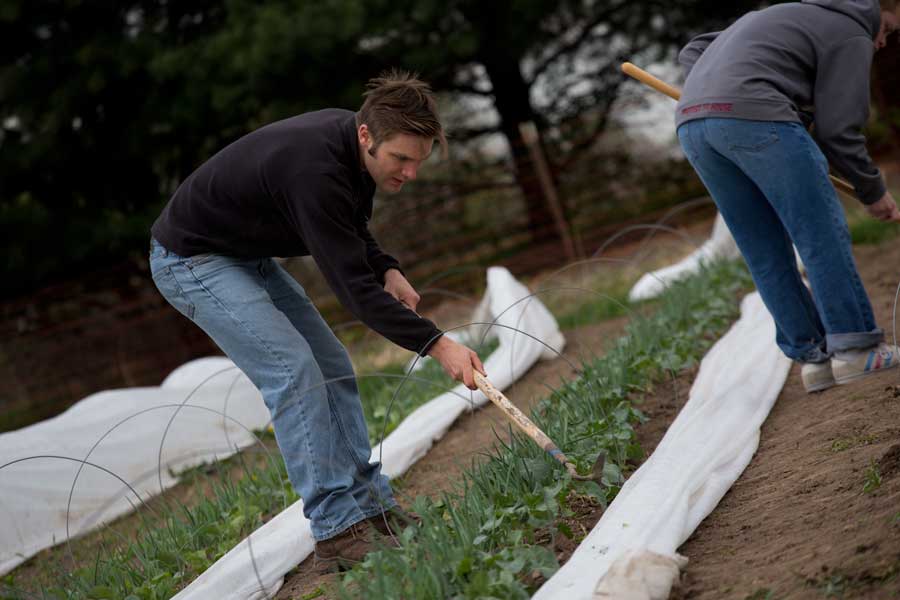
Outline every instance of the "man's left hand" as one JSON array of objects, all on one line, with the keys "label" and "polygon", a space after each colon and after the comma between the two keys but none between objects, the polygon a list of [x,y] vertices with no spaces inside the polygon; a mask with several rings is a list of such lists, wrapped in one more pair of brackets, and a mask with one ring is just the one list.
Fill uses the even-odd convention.
[{"label": "man's left hand", "polygon": [[389,269],[384,276],[385,283],[384,288],[388,293],[411,310],[416,312],[416,307],[420,300],[420,296],[399,270],[395,269]]}]

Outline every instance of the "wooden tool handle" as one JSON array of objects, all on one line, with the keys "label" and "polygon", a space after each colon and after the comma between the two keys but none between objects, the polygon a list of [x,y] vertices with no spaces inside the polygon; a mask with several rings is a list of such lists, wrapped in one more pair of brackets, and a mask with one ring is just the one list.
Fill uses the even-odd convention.
[{"label": "wooden tool handle", "polygon": [[574,467],[551,439],[539,428],[519,409],[514,405],[482,375],[476,371],[474,375],[476,386],[516,424],[520,429],[553,457],[567,468],[571,473],[576,474]]},{"label": "wooden tool handle", "polygon": [[633,78],[676,100],[680,99],[681,93],[679,89],[666,83],[628,61],[620,65],[623,72]]},{"label": "wooden tool handle", "polygon": [[[626,62],[621,65],[621,70],[627,75],[676,100],[680,100],[681,94],[679,89],[666,83],[633,64],[629,62]],[[828,176],[836,189],[856,199],[855,189],[850,183],[832,175]]]}]

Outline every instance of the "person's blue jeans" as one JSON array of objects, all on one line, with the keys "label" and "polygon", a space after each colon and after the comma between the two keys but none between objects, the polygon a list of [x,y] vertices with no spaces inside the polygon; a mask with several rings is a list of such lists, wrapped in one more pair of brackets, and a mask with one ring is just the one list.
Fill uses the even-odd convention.
[{"label": "person's blue jeans", "polygon": [[[833,353],[874,347],[884,339],[883,331],[877,328],[870,303],[852,256],[849,232],[842,207],[828,178],[828,162],[808,132],[799,123],[755,121],[723,118],[708,118],[689,121],[678,128],[678,136],[685,154],[711,194],[746,261],[759,291],[777,326],[777,344],[788,357],[801,362],[825,362]],[[804,263],[812,289],[812,297],[798,273],[792,241]]]},{"label": "person's blue jeans", "polygon": [[353,368],[346,350],[330,329],[297,281],[272,259],[241,259],[215,254],[179,257],[151,238],[150,263],[154,283],[171,305],[203,329],[260,391],[272,416],[275,433],[291,482],[304,501],[304,514],[310,519],[313,536],[319,541],[333,537],[356,523],[380,513],[396,504],[388,481],[378,463],[370,463],[371,450]]}]

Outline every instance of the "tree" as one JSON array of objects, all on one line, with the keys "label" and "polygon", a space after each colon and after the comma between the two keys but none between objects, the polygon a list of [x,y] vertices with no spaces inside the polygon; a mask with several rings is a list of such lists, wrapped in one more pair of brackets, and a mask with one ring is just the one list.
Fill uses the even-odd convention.
[{"label": "tree", "polygon": [[396,66],[417,69],[439,89],[461,97],[490,98],[500,120],[480,130],[457,132],[457,139],[497,130],[507,137],[535,233],[548,221],[547,208],[518,125],[533,120],[556,173],[602,132],[622,80],[617,68],[620,59],[640,55],[650,59],[668,55],[694,32],[735,16],[742,3],[566,0],[274,0],[262,3],[245,0],[66,0],[7,0],[0,7],[0,218],[4,224],[6,271],[17,274],[9,291],[27,288],[51,274],[102,261],[145,246],[148,226],[177,184],[202,161],[230,141],[260,125],[298,112],[330,106],[357,107],[364,82],[384,68]]},{"label": "tree", "polygon": [[[292,0],[263,4],[242,0],[133,1],[129,2],[7,0],[0,8],[0,214],[4,227],[5,272],[16,274],[6,292],[22,291],[51,275],[116,257],[147,244],[149,225],[177,184],[212,153],[251,129],[286,116],[330,105],[357,107],[364,80],[376,69],[357,47],[363,26],[362,2],[356,0],[315,2]],[[333,76],[338,65],[343,75]]]}]

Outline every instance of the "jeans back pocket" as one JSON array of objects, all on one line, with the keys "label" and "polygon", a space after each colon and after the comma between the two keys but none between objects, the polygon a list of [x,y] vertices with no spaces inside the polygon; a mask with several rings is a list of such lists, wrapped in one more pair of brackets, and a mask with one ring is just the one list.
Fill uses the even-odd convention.
[{"label": "jeans back pocket", "polygon": [[728,124],[726,136],[729,149],[734,151],[753,152],[759,152],[773,145],[779,141],[779,136],[775,126],[769,122],[750,121],[734,119],[735,123]]}]

